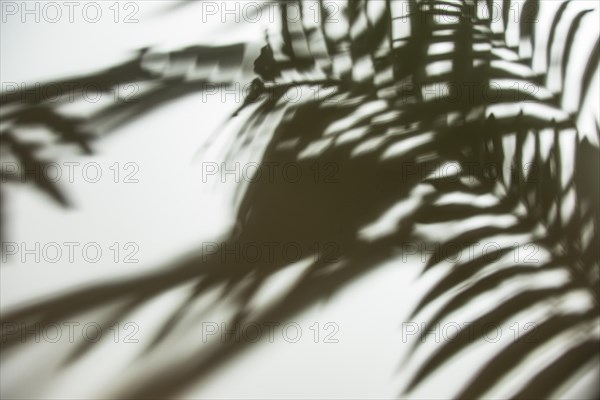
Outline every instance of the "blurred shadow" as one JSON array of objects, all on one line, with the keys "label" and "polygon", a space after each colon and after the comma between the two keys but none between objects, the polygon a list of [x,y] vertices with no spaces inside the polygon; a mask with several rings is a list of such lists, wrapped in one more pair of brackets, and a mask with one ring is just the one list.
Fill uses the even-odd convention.
[{"label": "blurred shadow", "polygon": [[[81,289],[2,315],[3,321],[53,323],[110,301],[125,303],[111,316],[116,320],[152,298],[184,282],[193,282],[194,290],[148,345],[143,356],[147,360],[158,346],[178,344],[172,327],[207,291],[222,286],[226,288],[218,302],[229,300],[237,307],[231,324],[284,320],[322,300],[390,258],[405,241],[434,243],[421,227],[446,222],[458,225],[476,216],[515,217],[508,226],[468,226],[455,237],[446,236],[443,245],[452,242],[460,247],[501,234],[511,237],[526,235],[552,255],[551,262],[532,268],[517,262],[496,269],[488,258],[480,257],[456,265],[423,295],[413,313],[414,317],[444,293],[454,294],[428,321],[434,325],[510,279],[535,280],[539,273],[555,269],[571,273],[569,284],[542,288],[532,288],[488,307],[476,322],[484,326],[499,324],[534,305],[583,289],[596,301],[592,309],[577,313],[553,314],[535,328],[541,341],[531,346],[516,341],[491,358],[460,393],[459,398],[482,396],[531,352],[556,336],[594,319],[598,310],[598,181],[588,179],[598,171],[598,148],[570,133],[576,127],[571,116],[564,117],[558,99],[542,100],[530,93],[517,103],[509,90],[492,102],[481,94],[453,100],[455,92],[431,100],[423,89],[434,83],[451,83],[459,87],[471,79],[487,87],[493,79],[510,78],[536,83],[545,80],[522,72],[531,60],[503,60],[492,49],[512,50],[490,30],[490,20],[472,20],[474,2],[460,3],[457,23],[438,25],[433,18],[443,16],[444,8],[434,10],[429,6],[445,2],[423,1],[411,16],[412,30],[405,44],[382,56],[373,54],[372,43],[380,43],[390,29],[392,15],[386,0],[387,12],[362,32],[352,35],[351,60],[369,56],[375,71],[392,66],[393,80],[355,79],[352,69],[340,72],[333,68],[317,81],[286,80],[286,70],[309,71],[318,65],[312,57],[298,53],[298,41],[314,41],[320,33],[323,47],[332,49],[334,42],[324,31],[306,29],[303,36],[284,23],[282,57],[268,44],[254,65],[259,77],[248,103],[233,116],[245,122],[226,161],[235,160],[235,150],[248,151],[257,136],[272,135],[260,166],[295,164],[303,174],[293,181],[278,173],[271,179],[257,179],[239,189],[238,229],[223,241],[230,249],[256,243],[294,243],[313,261],[280,302],[265,310],[251,309],[250,302],[269,277],[293,264],[280,252],[270,259],[223,261],[222,254],[196,254],[176,260],[153,275]],[[143,385],[131,383],[121,389],[127,398],[161,398],[175,396],[192,383],[202,382],[214,370],[252,345],[243,341],[189,349],[185,359],[164,360],[164,369],[144,377]],[[153,107],[203,88],[211,80],[166,76],[144,68],[144,50],[133,61],[90,77],[111,87],[118,82],[150,80],[158,84],[133,104],[112,106],[89,118],[88,125],[107,120],[128,121]],[[548,395],[569,377],[560,374],[597,357],[598,338],[579,339],[557,362],[533,374],[517,397]],[[36,102],[8,115],[16,124],[45,123],[66,140],[83,142],[83,133]],[[402,395],[408,393],[454,356],[474,342],[465,339],[439,345],[416,369]],[[244,45],[223,48],[191,47],[169,57],[217,64],[234,70],[242,61]],[[447,194],[491,195],[497,199],[496,206],[440,202]],[[456,162],[462,169],[453,176],[422,176],[412,171],[431,171],[446,162]],[[429,44],[451,40],[454,51],[442,54],[428,54]],[[14,135],[3,133],[22,162],[41,162],[14,144]],[[503,168],[492,178],[485,171],[466,168],[472,164],[514,167],[509,171]],[[349,25],[357,20],[365,3],[358,1],[348,4]],[[64,366],[86,354],[94,345],[89,342],[77,347]],[[315,86],[334,88],[326,98],[306,98]],[[299,103],[286,102],[284,94],[295,88],[305,93]],[[3,354],[19,347],[19,334],[3,344]],[[440,255],[434,252],[423,270],[424,274],[439,265]],[[392,227],[382,231],[364,230],[378,220]],[[521,37],[532,41],[532,25],[521,24]],[[564,180],[562,172],[568,162],[575,165],[572,179]],[[314,244],[335,243],[335,258]],[[437,73],[431,65],[447,61],[453,68]],[[566,211],[564,204],[571,193],[576,199]],[[574,39],[573,33],[566,38],[567,55]],[[251,101],[260,103],[251,114],[247,106]],[[514,249],[510,244],[499,249],[503,255]],[[274,122],[270,117],[283,109],[283,116]],[[554,21],[549,49],[559,22]],[[539,11],[527,1],[527,13]],[[523,170],[530,159],[537,168]],[[564,145],[569,138],[576,142],[573,148]],[[462,290],[455,290],[462,282],[471,284]],[[402,202],[417,199],[413,208]],[[505,61],[505,69],[492,61]],[[388,213],[400,205],[398,215]],[[488,275],[477,274],[486,268],[491,271]],[[531,154],[524,151],[532,140]],[[569,59],[562,59],[563,73]],[[327,164],[332,170],[318,170]]]}]

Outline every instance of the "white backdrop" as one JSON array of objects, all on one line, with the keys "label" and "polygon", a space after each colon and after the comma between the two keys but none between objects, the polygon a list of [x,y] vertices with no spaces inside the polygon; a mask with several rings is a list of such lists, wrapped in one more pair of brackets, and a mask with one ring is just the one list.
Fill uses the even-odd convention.
[{"label": "white backdrop", "polygon": [[[121,127],[93,144],[95,155],[81,156],[65,151],[56,152],[57,162],[99,163],[105,173],[114,162],[139,164],[138,183],[126,184],[105,179],[93,184],[80,179],[73,183],[59,182],[74,206],[66,210],[28,185],[5,184],[5,239],[15,243],[98,242],[107,253],[99,263],[34,261],[9,258],[0,269],[1,312],[102,280],[112,282],[167,267],[171,259],[197,250],[202,242],[219,240],[232,225],[233,211],[226,205],[233,188],[225,185],[215,194],[202,182],[201,173],[193,157],[209,135],[240,105],[211,97],[207,102],[200,93],[174,101]],[[296,343],[262,341],[212,373],[210,379],[188,390],[187,395],[194,398],[391,398],[397,396],[399,384],[407,378],[406,371],[398,369],[405,349],[401,328],[417,298],[416,294],[427,282],[414,283],[422,265],[419,259],[408,262],[393,260],[292,319],[302,327],[304,337]],[[104,68],[126,59],[136,49],[148,46],[167,51],[190,45],[262,41],[265,23],[221,24],[216,17],[203,24],[200,1],[177,9],[168,1],[138,1],[137,24],[114,23],[109,8],[113,2],[100,2],[107,17],[92,25],[75,12],[75,23],[69,23],[65,14],[59,23],[37,22],[30,15],[24,23],[19,15],[4,15],[0,31],[0,81],[4,83],[42,82]],[[105,341],[66,367],[60,365],[61,358],[76,344],[66,343],[30,342],[17,352],[4,354],[0,376],[2,398],[104,398],[111,395],[113,385],[126,385],[127,380],[142,379],[147,371],[160,367],[159,358],[153,363],[133,362],[189,289],[181,285],[126,316],[139,325],[138,344]],[[458,384],[463,374],[481,362],[474,351],[468,359],[454,360],[431,377],[435,384],[426,384],[415,394],[428,398],[442,398]],[[113,263],[107,250],[113,242],[139,244],[138,264]],[[309,327],[316,323],[334,322],[339,326],[338,343],[314,343]],[[184,333],[179,348],[161,349],[164,358],[185,350],[201,333],[199,320],[198,331]],[[286,269],[276,287],[302,271],[301,263]],[[95,321],[106,310],[92,310],[79,321]],[[218,309],[209,321],[221,323]],[[3,10],[8,9],[5,1],[0,1]]]}]

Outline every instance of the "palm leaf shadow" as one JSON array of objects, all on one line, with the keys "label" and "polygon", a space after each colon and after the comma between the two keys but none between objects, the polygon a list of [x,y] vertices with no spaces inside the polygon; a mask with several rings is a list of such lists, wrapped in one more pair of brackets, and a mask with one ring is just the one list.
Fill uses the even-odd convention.
[{"label": "palm leaf shadow", "polygon": [[[43,173],[45,166],[55,161],[39,154],[48,148],[73,143],[82,154],[92,154],[92,142],[100,136],[109,133],[124,123],[128,123],[160,106],[190,94],[231,86],[239,72],[249,47],[243,43],[217,47],[205,46],[191,46],[167,54],[153,53],[147,48],[141,49],[131,58],[113,67],[90,74],[40,84],[33,96],[25,88],[1,94],[2,116],[3,125],[0,135],[3,156],[20,166],[16,172],[3,167],[1,172],[2,182],[30,183],[41,192],[46,194],[63,206],[68,207],[70,203],[58,184]],[[91,88],[108,97],[115,95],[114,101],[110,105],[98,107],[86,118],[75,118],[59,110],[61,106],[70,103],[85,102],[85,92]],[[31,139],[15,134],[16,129],[43,128],[49,132],[50,139]],[[125,93],[121,89],[124,85],[135,92],[123,98],[115,94]],[[218,79],[213,78],[215,70],[220,72]]]}]

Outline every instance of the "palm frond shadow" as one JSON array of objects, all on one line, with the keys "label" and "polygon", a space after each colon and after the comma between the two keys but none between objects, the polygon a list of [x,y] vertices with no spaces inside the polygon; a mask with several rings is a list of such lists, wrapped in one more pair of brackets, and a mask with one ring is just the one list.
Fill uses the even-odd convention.
[{"label": "palm frond shadow", "polygon": [[[0,133],[0,142],[6,162],[17,162],[21,167],[18,174],[2,168],[2,182],[29,183],[65,207],[71,204],[58,184],[43,173],[45,167],[55,161],[40,153],[48,148],[55,148],[72,144],[83,154],[92,154],[92,144],[95,139],[111,132],[121,125],[129,123],[160,106],[190,94],[227,87],[235,83],[244,65],[244,57],[248,55],[248,45],[242,43],[218,47],[204,46],[193,46],[165,54],[152,52],[147,48],[141,49],[130,59],[116,66],[90,74],[40,84],[33,94],[23,88],[13,92],[1,93],[3,127]],[[72,116],[60,110],[62,105],[85,101],[95,108],[86,118]],[[17,134],[19,129],[42,128],[48,133],[47,138],[30,139]],[[107,105],[85,99],[90,90],[115,99]]]},{"label": "palm frond shadow", "polygon": [[[297,163],[303,172],[315,170],[315,164],[335,166],[335,180],[326,182],[306,173],[293,183],[276,175],[275,180],[259,179],[241,187],[236,202],[238,229],[222,240],[224,246],[234,247],[255,243],[297,243],[310,264],[278,303],[264,310],[251,307],[251,300],[270,277],[293,264],[281,255],[252,262],[223,260],[222,255],[189,255],[151,276],[87,288],[4,315],[4,320],[20,322],[56,322],[110,301],[123,301],[112,316],[115,321],[157,295],[186,282],[195,284],[189,295],[163,325],[140,357],[150,361],[157,348],[175,343],[174,327],[199,298],[214,288],[225,287],[218,302],[231,301],[237,308],[228,325],[284,320],[327,297],[397,253],[399,244],[410,240],[441,244],[423,269],[423,275],[440,266],[446,258],[471,243],[506,236],[494,261],[484,255],[455,265],[425,292],[410,317],[435,309],[428,322],[434,325],[510,279],[524,282],[524,290],[510,294],[501,303],[485,308],[475,322],[482,326],[495,326],[540,303],[562,303],[570,294],[584,292],[591,304],[576,311],[550,311],[528,334],[537,342],[515,341],[491,356],[479,370],[473,372],[457,398],[483,397],[524,359],[554,338],[595,323],[598,312],[598,180],[588,178],[598,172],[599,148],[577,132],[577,116],[561,111],[561,96],[542,90],[533,94],[519,89],[503,91],[493,102],[481,96],[456,101],[428,99],[423,89],[427,84],[475,80],[486,86],[507,78],[539,85],[548,81],[548,75],[532,73],[530,57],[519,57],[520,49],[507,45],[505,35],[490,30],[490,21],[462,17],[454,24],[436,25],[432,17],[447,9],[434,10],[435,1],[423,1],[410,16],[413,31],[404,44],[381,58],[375,56],[371,44],[381,42],[391,23],[391,1],[385,1],[386,12],[362,34],[352,38],[351,58],[371,57],[375,70],[393,67],[393,81],[357,81],[350,70],[341,72],[332,65],[318,81],[287,80],[286,70],[309,71],[315,63],[297,54],[300,40],[285,23],[282,34],[284,61],[267,45],[254,65],[260,77],[249,101],[235,115],[246,122],[227,158],[247,149],[266,135],[268,145],[261,160],[262,165]],[[115,388],[127,397],[146,398],[173,396],[192,383],[200,382],[216,369],[253,345],[242,341],[189,349],[185,357],[166,361],[160,371],[144,378],[144,384]],[[597,357],[598,337],[583,335],[552,363],[536,372],[513,395],[518,398],[548,396],[568,378],[559,371],[572,371]],[[576,14],[558,66],[552,66],[548,55],[548,70],[559,73],[563,91],[578,85],[582,105],[597,66],[598,40],[580,81],[568,80],[567,66],[578,26],[588,10]],[[401,395],[409,394],[442,366],[474,342],[464,338],[441,344],[415,369]],[[540,247],[547,260],[533,265],[505,260],[515,247],[514,237]],[[393,217],[393,229],[372,236],[363,229],[409,198],[418,204]],[[466,227],[454,236],[434,228],[442,224],[459,224],[482,215],[490,221],[511,221]],[[542,287],[526,286],[544,273],[555,270],[569,274],[569,282]],[[407,174],[407,168],[432,171],[449,161],[461,166],[456,176],[426,176]],[[546,54],[556,52],[555,33],[569,4],[565,2],[555,13]],[[177,97],[191,89],[183,79],[163,79],[160,86]],[[434,43],[451,39],[455,50],[446,54],[427,54],[425,43]],[[534,23],[524,22],[519,26],[522,42],[534,43]],[[454,67],[447,73],[428,75],[428,65],[449,60]],[[94,345],[87,343],[76,348],[65,361],[65,366],[87,353]],[[336,243],[335,258],[315,251],[315,243]],[[293,88],[302,91],[304,100],[297,104],[286,102],[283,95]],[[328,97],[311,100],[312,88],[335,88]],[[357,1],[348,6],[351,24],[366,3]],[[539,3],[526,0],[522,13],[537,16]],[[472,17],[475,2],[464,2],[456,13]],[[487,164],[497,165],[497,176],[468,166]],[[365,115],[354,116],[360,105],[384,105]],[[140,104],[125,111],[124,121],[146,109]],[[474,200],[492,194],[495,204],[480,207]],[[474,202],[447,202],[448,195],[459,193]],[[419,337],[414,341],[406,363],[421,349]],[[323,28],[323,46],[328,49],[336,47]],[[351,121],[336,131],[330,128],[336,121]],[[307,43],[320,31],[305,29]],[[17,339],[4,344],[6,350],[18,347]],[[408,53],[423,48],[417,57],[406,59]],[[445,295],[447,299],[440,307],[434,303]],[[264,98],[264,90],[270,86],[273,91]],[[161,91],[157,99],[169,98]],[[502,16],[506,27],[510,16]],[[515,92],[523,97],[515,103]]]},{"label": "palm frond shadow", "polygon": [[[340,237],[340,224],[349,221],[359,227],[362,221],[346,218],[368,204],[374,215],[364,217],[364,222],[377,213],[372,192],[382,186],[374,174],[359,163],[350,170],[341,172],[336,183],[315,182],[310,175],[302,182],[260,182],[249,186],[237,220],[243,221],[241,232],[232,237],[227,245],[234,246],[250,242],[279,242],[283,240],[299,244],[302,254],[311,254],[316,260],[282,303],[283,307],[276,307],[269,316],[279,320],[328,295],[334,287],[366,272],[365,264],[373,264],[388,256],[389,246],[376,243],[363,244],[357,249],[356,237]],[[289,260],[280,257],[251,264],[242,262],[225,264],[218,256],[213,259],[202,255],[172,266],[164,273],[130,282],[122,282],[84,290],[44,303],[40,321],[40,309],[36,306],[5,316],[6,320],[23,321],[32,318],[41,323],[62,319],[111,299],[129,298],[120,312],[125,313],[153,296],[187,280],[198,280],[196,296],[222,283],[235,288],[245,277],[254,276],[254,283],[236,300],[241,308],[272,273],[290,264]],[[309,144],[310,138],[304,137],[304,129],[292,128],[309,113],[314,121],[316,111],[325,125],[339,117],[339,113],[329,113],[310,104],[304,109],[298,110],[292,119],[281,128],[280,133],[287,137],[300,139],[299,147]],[[415,179],[392,193],[380,192],[378,197],[382,210],[398,200],[397,193],[404,193],[404,198],[419,180]],[[325,158],[339,166],[356,144],[350,144],[333,149]],[[311,253],[315,242],[338,244],[335,260],[329,259],[327,255]],[[276,152],[263,162],[286,162],[297,159],[295,148]],[[351,204],[333,225],[327,215],[335,215],[332,210],[339,209],[343,197],[351,196],[360,202]],[[382,150],[365,156],[363,162],[375,162]],[[343,265],[332,273],[327,273],[327,265],[335,262]],[[223,360],[234,355],[236,345],[224,352]],[[306,160],[300,166],[307,172],[314,160]],[[411,233],[408,224],[397,231],[398,235]],[[20,344],[17,340],[5,342],[5,348]],[[165,338],[162,334],[151,344],[150,349]],[[347,115],[354,109],[348,108],[342,112]],[[82,353],[90,349],[83,347],[77,350]],[[381,253],[371,251],[381,246]],[[215,358],[209,365],[214,365],[219,356]],[[243,320],[243,308],[239,314]],[[162,331],[169,332],[168,325]],[[120,315],[115,315],[113,319],[118,320]]]}]

